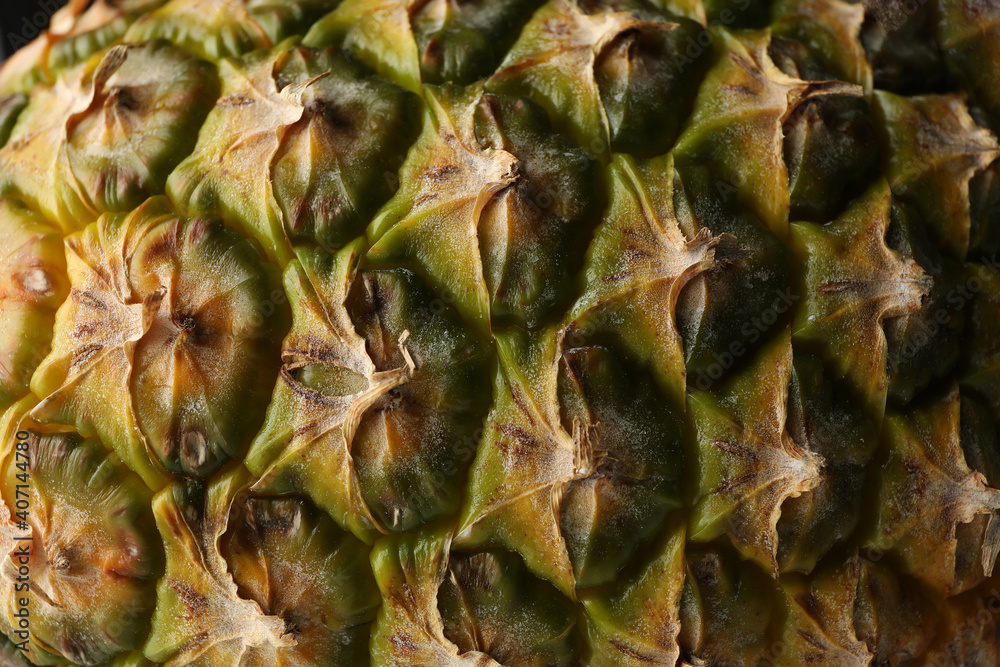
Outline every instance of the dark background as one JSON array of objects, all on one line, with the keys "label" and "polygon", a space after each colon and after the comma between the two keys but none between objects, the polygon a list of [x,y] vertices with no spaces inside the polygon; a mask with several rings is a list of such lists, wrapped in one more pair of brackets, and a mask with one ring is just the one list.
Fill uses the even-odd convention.
[{"label": "dark background", "polygon": [[8,56],[15,50],[35,38],[48,24],[52,14],[60,7],[65,4],[67,0],[0,0],[0,57],[4,58]]}]

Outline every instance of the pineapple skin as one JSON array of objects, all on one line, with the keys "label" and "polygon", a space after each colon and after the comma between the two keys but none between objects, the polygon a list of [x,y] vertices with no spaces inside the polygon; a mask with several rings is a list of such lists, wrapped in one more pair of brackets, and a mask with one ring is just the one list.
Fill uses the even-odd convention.
[{"label": "pineapple skin", "polygon": [[383,666],[1000,666],[1000,573],[1000,240],[1000,4],[967,0],[97,0],[69,0],[45,32],[0,66],[0,665]]}]

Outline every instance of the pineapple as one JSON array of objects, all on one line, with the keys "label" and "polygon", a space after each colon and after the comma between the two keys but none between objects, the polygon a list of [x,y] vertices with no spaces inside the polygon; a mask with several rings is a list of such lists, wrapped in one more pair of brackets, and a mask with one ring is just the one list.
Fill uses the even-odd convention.
[{"label": "pineapple", "polygon": [[0,663],[13,665],[390,666],[844,665],[1000,665],[1000,575],[994,575],[1000,533],[1000,5],[966,0],[71,0],[43,34],[0,68]]}]

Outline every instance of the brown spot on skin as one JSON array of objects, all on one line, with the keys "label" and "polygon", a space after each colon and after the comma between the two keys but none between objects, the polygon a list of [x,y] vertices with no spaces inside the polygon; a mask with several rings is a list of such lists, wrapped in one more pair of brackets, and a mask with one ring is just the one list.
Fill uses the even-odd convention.
[{"label": "brown spot on skin", "polygon": [[[602,282],[615,283],[625,280],[634,274],[635,270],[631,268],[619,272],[610,274],[602,278]],[[627,253],[623,253],[623,257],[630,261],[634,261],[635,258],[628,257]]]},{"label": "brown spot on skin", "polygon": [[167,513],[162,518],[167,524],[171,535],[180,535],[182,532],[182,524],[178,522],[175,514],[171,513]]},{"label": "brown spot on skin", "polygon": [[500,424],[495,429],[504,435],[531,449],[537,448],[538,442],[530,432],[518,426],[510,424]]},{"label": "brown spot on skin", "polygon": [[196,245],[203,241],[208,235],[213,225],[212,221],[204,218],[193,218],[187,226],[187,238],[189,245]]},{"label": "brown spot on skin", "polygon": [[[805,641],[811,645],[821,650],[825,649],[824,645],[818,640],[810,633],[801,629],[795,630],[799,636]],[[807,657],[807,661],[810,661],[808,655]],[[811,655],[817,655],[815,654],[808,654]]]},{"label": "brown spot on skin", "polygon": [[422,57],[422,65],[429,68],[434,69],[440,66],[442,60],[441,55],[442,51],[440,42],[435,38],[428,42]]},{"label": "brown spot on skin", "polygon": [[[927,496],[929,484],[929,480],[924,470],[916,463],[912,461],[903,461],[903,465],[912,484],[909,495],[906,499],[908,505],[912,506],[917,504]],[[946,509],[954,509],[950,507]],[[943,510],[942,514],[946,513]]]},{"label": "brown spot on skin", "polygon": [[754,475],[753,472],[745,475],[725,481],[714,489],[712,493],[723,493],[742,485],[753,479]]},{"label": "brown spot on skin", "polygon": [[340,200],[332,197],[323,197],[314,202],[314,208],[315,216],[323,220],[333,218],[339,218],[343,213],[344,205]]},{"label": "brown spot on skin", "polygon": [[208,632],[203,632],[194,636],[182,645],[179,650],[179,653],[184,653],[204,644],[208,639]]},{"label": "brown spot on skin", "polygon": [[224,108],[229,108],[252,105],[256,102],[248,95],[244,93],[237,93],[219,99],[217,102],[217,107]]},{"label": "brown spot on skin", "polygon": [[98,310],[105,311],[107,310],[107,306],[92,292],[85,290],[79,290],[75,288],[71,290],[71,298],[78,303],[84,306]]},{"label": "brown spot on skin", "polygon": [[652,253],[646,249],[629,243],[623,251],[623,258],[631,264],[654,257]]},{"label": "brown spot on skin", "polygon": [[69,657],[72,662],[79,664],[93,664],[92,656],[88,652],[88,648],[83,637],[76,637],[64,636],[60,642],[60,649],[64,656]]},{"label": "brown spot on skin", "polygon": [[73,351],[73,359],[71,365],[71,369],[83,364],[84,364],[105,347],[96,343],[92,343],[83,346]]},{"label": "brown spot on skin", "polygon": [[97,196],[101,193],[107,191],[108,173],[102,172],[97,175],[89,191],[92,196]]},{"label": "brown spot on skin", "polygon": [[638,661],[652,663],[656,662],[656,659],[651,657],[646,656],[634,650],[613,638],[609,638],[609,643],[618,651]]},{"label": "brown spot on skin", "polygon": [[407,656],[416,652],[417,648],[416,642],[410,637],[401,633],[395,633],[389,637],[390,644],[391,643],[400,656]]},{"label": "brown spot on skin", "polygon": [[356,124],[346,109],[333,103],[332,101],[326,99],[316,98],[309,101],[304,108],[304,114],[309,117],[317,117],[322,119],[331,129],[336,130],[338,134],[350,131],[355,128]]},{"label": "brown spot on skin", "polygon": [[[293,438],[298,438],[310,433],[318,428],[318,421],[310,421],[293,430],[292,435]],[[299,457],[305,460],[306,456],[304,451]],[[299,485],[299,482],[295,483]]]},{"label": "brown spot on skin", "polygon": [[96,332],[99,327],[98,323],[94,322],[87,323],[77,323],[71,333],[71,337],[76,338],[89,338]]},{"label": "brown spot on skin", "polygon": [[697,581],[710,587],[716,586],[718,582],[718,575],[720,567],[720,561],[718,555],[714,554],[707,554],[702,557],[694,561],[691,565],[693,575]]},{"label": "brown spot on skin", "polygon": [[307,347],[285,348],[282,353],[283,364],[288,371],[292,372],[312,363],[342,366],[348,362],[347,358],[339,354],[324,341],[318,338],[303,336],[300,340],[305,343]]},{"label": "brown spot on skin", "polygon": [[535,425],[533,416],[523,396],[522,397],[518,391],[511,391],[511,396],[518,408],[528,419],[533,425]]},{"label": "brown spot on skin", "polygon": [[826,283],[819,286],[818,291],[822,293],[838,293],[859,288],[861,284],[856,281],[837,281],[839,282]]},{"label": "brown spot on skin", "polygon": [[477,554],[469,558],[456,559],[451,568],[455,577],[464,588],[474,588],[487,593],[491,592],[500,573],[495,559],[487,554]]},{"label": "brown spot on skin", "polygon": [[303,229],[304,223],[309,217],[309,213],[311,209],[309,202],[305,199],[303,199],[297,203],[290,216],[289,224],[292,230],[297,231]]},{"label": "brown spot on skin", "polygon": [[293,230],[300,230],[306,227],[306,223],[310,221],[328,221],[332,219],[340,219],[344,213],[344,205],[335,197],[330,196],[314,199],[304,198],[296,204],[290,215],[290,225]]},{"label": "brown spot on skin", "polygon": [[741,98],[750,98],[755,97],[758,93],[756,89],[744,84],[726,84],[722,87],[726,90],[728,94]]},{"label": "brown spot on skin", "polygon": [[738,444],[720,440],[713,440],[712,445],[730,454],[746,458],[756,459],[756,455],[750,450],[743,446]]},{"label": "brown spot on skin", "polygon": [[530,433],[519,427],[511,425],[504,425],[497,428],[510,440],[494,440],[494,446],[499,450],[504,452],[513,458],[515,466],[537,453],[541,446],[537,439]]},{"label": "brown spot on skin", "polygon": [[113,113],[126,112],[135,112],[141,110],[143,105],[141,97],[136,90],[124,87],[114,87],[110,92],[106,98],[104,104],[106,111]]},{"label": "brown spot on skin", "polygon": [[186,583],[172,578],[168,578],[167,583],[175,592],[181,600],[186,609],[184,618],[188,620],[196,619],[205,613],[208,607],[208,599],[204,596],[198,593]]},{"label": "brown spot on skin", "polygon": [[378,318],[378,313],[383,312],[387,304],[382,283],[376,280],[372,280],[370,275],[365,274],[363,277],[363,282],[374,317],[377,324]]},{"label": "brown spot on skin", "polygon": [[157,235],[155,240],[144,248],[144,252],[142,260],[144,264],[155,264],[158,260],[175,256],[177,251],[177,239],[175,234],[169,233]]},{"label": "brown spot on skin", "polygon": [[431,168],[425,171],[420,177],[435,182],[439,182],[445,180],[450,176],[461,171],[459,167],[455,165],[439,165]]}]

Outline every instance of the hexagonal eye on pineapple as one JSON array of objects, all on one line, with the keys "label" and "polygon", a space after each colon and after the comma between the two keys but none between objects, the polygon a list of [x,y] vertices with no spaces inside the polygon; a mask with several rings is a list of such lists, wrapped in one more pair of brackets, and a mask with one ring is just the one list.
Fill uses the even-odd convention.
[{"label": "hexagonal eye on pineapple", "polygon": [[150,502],[152,494],[139,477],[127,469],[119,458],[98,440],[83,437],[69,429],[40,425],[26,416],[36,399],[27,397],[8,409],[0,424],[3,445],[0,456],[0,552],[3,556],[1,584],[3,602],[0,627],[12,639],[20,629],[17,614],[30,613],[27,641],[27,657],[37,664],[99,664],[142,648],[153,612],[152,594],[163,569],[163,548],[156,536]]},{"label": "hexagonal eye on pineapple", "polygon": [[578,589],[613,582],[624,564],[655,535],[671,511],[681,506],[680,481],[683,458],[681,447],[682,423],[678,414],[665,406],[651,378],[611,349],[593,346],[565,350],[562,332],[547,329],[531,336],[513,329],[497,336],[499,370],[494,381],[495,400],[486,422],[454,544],[463,549],[497,545],[520,553],[530,571],[551,582],[566,595],[575,598]]},{"label": "hexagonal eye on pineapple", "polygon": [[241,58],[223,60],[219,66],[223,83],[222,94],[205,122],[193,151],[170,176],[166,189],[173,202],[189,215],[215,214],[242,228],[259,242],[270,258],[284,265],[292,258],[292,245],[317,243],[332,251],[356,237],[394,190],[396,172],[418,130],[419,102],[417,96],[377,77],[364,66],[332,48],[323,50],[297,46],[289,40],[268,51],[255,51]]},{"label": "hexagonal eye on pineapple", "polygon": [[152,628],[144,649],[146,657],[158,663],[210,665],[272,665],[278,667],[367,663],[369,636],[379,600],[365,544],[336,525],[306,498],[262,496],[249,492],[247,471],[237,468],[216,477],[210,484],[199,481],[179,482],[162,490],[153,500],[153,509],[166,552],[165,576],[158,582]]},{"label": "hexagonal eye on pineapple", "polygon": [[296,320],[283,345],[281,371],[265,423],[245,462],[258,479],[254,487],[258,492],[307,494],[342,526],[369,543],[379,534],[408,531],[457,511],[461,500],[459,485],[476,452],[477,436],[490,397],[480,389],[488,383],[489,348],[483,340],[466,326],[450,304],[430,290],[418,274],[405,269],[357,270],[362,244],[355,241],[333,256],[321,249],[302,250],[286,271],[285,282]]},{"label": "hexagonal eye on pineapple", "polygon": [[170,475],[206,477],[232,459],[241,459],[261,422],[278,369],[280,340],[288,328],[287,304],[276,275],[254,243],[220,222],[204,218],[189,219],[175,215],[163,198],[153,198],[130,214],[109,214],[65,240],[71,294],[57,311],[52,350],[32,377],[31,389],[42,400],[31,413],[40,422],[74,425],[83,433],[98,436],[153,488],[161,487]]},{"label": "hexagonal eye on pineapple", "polygon": [[171,171],[193,149],[195,136],[216,96],[218,85],[214,68],[164,41],[115,46],[62,73],[51,84],[35,87],[6,145],[0,152],[0,194],[21,198],[69,231],[78,230],[105,212],[126,212],[140,205],[146,198],[162,192]]}]

